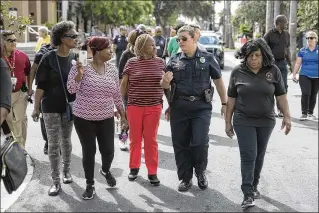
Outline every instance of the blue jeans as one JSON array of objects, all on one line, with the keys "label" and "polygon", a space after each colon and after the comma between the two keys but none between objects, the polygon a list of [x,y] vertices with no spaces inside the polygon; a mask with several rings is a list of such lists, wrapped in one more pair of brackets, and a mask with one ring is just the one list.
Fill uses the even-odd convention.
[{"label": "blue jeans", "polygon": [[[281,61],[276,60],[275,63],[275,65],[279,68],[282,75],[282,76],[286,90],[288,90],[288,84],[287,79],[288,73],[287,64],[286,60],[279,60]],[[279,104],[277,103],[276,102],[277,106],[278,111],[280,108]]]}]

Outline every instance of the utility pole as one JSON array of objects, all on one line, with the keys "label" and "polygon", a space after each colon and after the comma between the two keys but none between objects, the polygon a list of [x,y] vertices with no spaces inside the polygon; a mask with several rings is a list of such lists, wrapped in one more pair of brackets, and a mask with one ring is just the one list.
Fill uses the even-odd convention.
[{"label": "utility pole", "polygon": [[223,15],[223,40],[225,43],[227,39],[225,38],[227,38],[226,35],[227,31],[226,33],[226,0],[224,0],[224,4]]},{"label": "utility pole", "polygon": [[273,11],[274,13],[273,6],[273,1],[269,0],[267,0],[266,13],[266,32],[267,32],[274,26]]},{"label": "utility pole", "polygon": [[234,44],[232,32],[231,16],[231,1],[227,1],[228,5],[227,10],[227,22],[228,28],[227,26],[228,30],[228,46],[230,49],[234,49]]},{"label": "utility pole", "polygon": [[281,1],[280,0],[276,0],[272,3],[274,3],[274,20],[279,14],[280,16],[280,11],[281,7],[280,9]]},{"label": "utility pole", "polygon": [[294,66],[296,61],[296,56],[297,36],[296,38],[297,30],[297,8],[298,2],[294,0],[292,0],[290,3],[290,20],[289,25],[290,43],[291,62],[292,68],[291,66],[292,70]]}]

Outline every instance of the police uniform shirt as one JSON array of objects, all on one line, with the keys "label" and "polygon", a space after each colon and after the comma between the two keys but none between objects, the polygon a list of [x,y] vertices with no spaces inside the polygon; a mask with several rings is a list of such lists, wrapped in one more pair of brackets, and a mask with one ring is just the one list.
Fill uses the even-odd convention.
[{"label": "police uniform shirt", "polygon": [[274,96],[280,96],[286,94],[285,86],[279,69],[275,64],[267,68],[263,68],[256,74],[248,69],[247,65],[241,64],[234,68],[231,74],[228,90],[228,97],[236,98],[233,122],[234,125],[265,127],[270,127],[275,125],[274,102]]},{"label": "police uniform shirt", "polygon": [[116,46],[117,44],[116,51],[122,51],[126,50],[128,42],[127,41],[126,36],[118,35],[114,38],[113,42]]},{"label": "police uniform shirt", "polygon": [[[166,67],[166,71],[170,71],[173,72],[173,78],[172,82],[176,84],[176,95],[189,96],[197,96],[204,97],[204,90],[210,88],[211,88],[211,79],[219,79],[222,75],[218,63],[215,58],[213,54],[206,51],[202,51],[198,47],[195,54],[193,58],[189,58],[182,52],[172,56]],[[204,101],[200,100],[201,101],[193,101],[199,108],[201,104],[204,108],[212,106]],[[181,102],[185,103],[189,103],[190,101],[176,99],[174,104],[178,104]]]}]

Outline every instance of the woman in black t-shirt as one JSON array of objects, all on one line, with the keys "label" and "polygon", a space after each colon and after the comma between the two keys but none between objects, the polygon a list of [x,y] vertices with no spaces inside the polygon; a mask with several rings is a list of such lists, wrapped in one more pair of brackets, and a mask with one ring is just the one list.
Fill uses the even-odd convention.
[{"label": "woman in black t-shirt", "polygon": [[236,58],[244,59],[242,63],[233,69],[230,78],[228,90],[228,98],[226,116],[226,133],[231,139],[234,134],[232,122],[233,122],[238,141],[240,151],[241,163],[242,183],[241,188],[244,195],[244,199],[241,205],[244,208],[254,206],[254,199],[260,198],[260,194],[257,189],[259,181],[268,142],[275,125],[274,100],[274,96],[280,105],[284,116],[282,124],[282,130],[285,126],[285,134],[287,135],[291,128],[291,121],[284,83],[279,68],[274,63],[274,59],[270,49],[263,38],[262,39],[251,40],[244,44],[242,48],[235,54]]}]

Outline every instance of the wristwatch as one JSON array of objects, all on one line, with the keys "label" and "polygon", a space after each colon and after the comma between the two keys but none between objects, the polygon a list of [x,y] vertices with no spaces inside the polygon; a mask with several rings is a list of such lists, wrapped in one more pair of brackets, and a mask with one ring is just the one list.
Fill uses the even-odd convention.
[{"label": "wristwatch", "polygon": [[228,104],[226,103],[222,103],[223,106],[226,106]]}]

